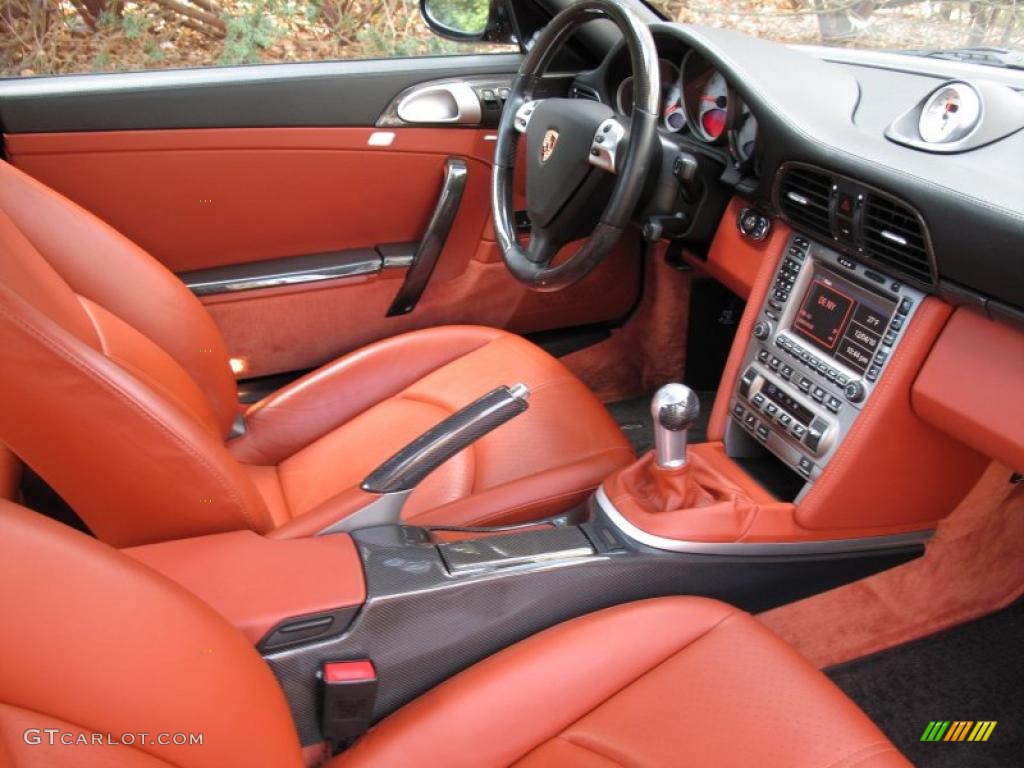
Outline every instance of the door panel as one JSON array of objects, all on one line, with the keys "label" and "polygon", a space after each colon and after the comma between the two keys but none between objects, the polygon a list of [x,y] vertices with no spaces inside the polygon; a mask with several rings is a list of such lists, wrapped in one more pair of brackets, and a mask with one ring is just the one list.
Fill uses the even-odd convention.
[{"label": "door panel", "polygon": [[[222,331],[231,354],[246,361],[245,378],[312,367],[372,341],[407,330],[445,323],[480,323],[526,332],[615,320],[630,311],[640,290],[640,242],[634,236],[594,274],[575,287],[553,294],[535,294],[514,281],[500,260],[490,225],[489,182],[494,132],[475,128],[371,128],[396,95],[425,77],[406,61],[260,67],[270,79],[224,78],[226,70],[46,79],[53,87],[35,107],[8,82],[0,83],[0,115],[5,119],[7,153],[12,163],[92,211],[139,244],[176,273],[357,249],[372,254],[377,245],[419,242],[436,206],[448,157],[463,158],[468,168],[466,189],[450,233],[421,301],[408,316],[386,317],[407,269],[393,268],[357,277],[202,297]],[[210,110],[220,128],[178,128],[183,120],[161,108],[146,114],[144,130],[122,129],[141,120],[124,103],[155,105],[155,94],[169,97],[195,123]],[[282,79],[298,87],[302,99],[331,99],[329,106],[295,105],[295,93],[272,91],[307,122],[337,120],[333,127],[289,126],[282,104],[264,104],[268,86],[278,87]],[[485,59],[483,68],[462,73],[468,77],[508,67],[510,56],[453,57],[472,67]],[[181,95],[171,82],[184,76],[213,79],[205,86],[221,93],[227,102],[215,106],[202,86],[185,84]],[[304,69],[306,79],[276,75],[295,66]],[[49,127],[39,132],[11,131],[11,126]],[[68,130],[76,125],[122,130]],[[76,80],[88,86],[81,93],[67,84]],[[453,76],[452,63],[444,61],[444,74]],[[326,83],[345,88],[331,92]]]},{"label": "door panel", "polygon": [[[176,272],[290,256],[420,240],[438,197],[445,159],[452,154],[470,159],[470,176],[485,177],[490,169],[479,159],[494,148],[475,130],[408,128],[380,131],[370,128],[271,128],[8,135],[8,154],[15,165],[98,215]],[[452,238],[477,243],[486,214],[486,185],[474,195],[467,191]],[[372,146],[368,141],[376,132],[395,135],[389,147]]]}]

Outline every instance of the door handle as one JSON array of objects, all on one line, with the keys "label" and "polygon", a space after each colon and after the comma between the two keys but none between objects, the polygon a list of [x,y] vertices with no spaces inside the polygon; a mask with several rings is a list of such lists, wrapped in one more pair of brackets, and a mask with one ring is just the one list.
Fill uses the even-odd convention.
[{"label": "door handle", "polygon": [[483,116],[480,100],[470,84],[463,82],[448,83],[425,85],[414,89],[403,96],[398,103],[396,113],[400,120],[408,124],[430,124],[479,125]]},{"label": "door handle", "polygon": [[408,314],[414,309],[425,289],[439,257],[443,250],[459,209],[468,178],[468,167],[464,158],[448,157],[445,163],[445,173],[439,197],[426,231],[419,243],[402,286],[386,315],[391,316]]}]

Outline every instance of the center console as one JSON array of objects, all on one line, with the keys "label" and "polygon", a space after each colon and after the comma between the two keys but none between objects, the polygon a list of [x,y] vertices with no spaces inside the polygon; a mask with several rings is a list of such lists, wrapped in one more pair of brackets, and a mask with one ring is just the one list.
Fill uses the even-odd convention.
[{"label": "center console", "polygon": [[730,402],[731,420],[726,432],[726,445],[731,455],[742,455],[751,440],[763,445],[797,473],[811,481],[816,480],[848,434],[873,393],[924,296],[914,288],[879,273],[834,250],[796,234],[789,239],[753,329]]}]

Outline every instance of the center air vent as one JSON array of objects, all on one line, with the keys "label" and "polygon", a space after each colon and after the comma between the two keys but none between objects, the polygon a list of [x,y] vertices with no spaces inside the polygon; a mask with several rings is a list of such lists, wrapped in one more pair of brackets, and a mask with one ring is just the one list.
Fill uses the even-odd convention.
[{"label": "center air vent", "polygon": [[934,279],[921,221],[913,211],[900,203],[878,194],[869,194],[865,208],[862,227],[864,252],[874,260],[926,283],[932,283]]},{"label": "center air vent", "polygon": [[936,276],[926,230],[920,215],[908,205],[857,180],[797,163],[786,164],[778,178],[775,194],[776,205],[783,217],[796,229],[820,238],[833,247],[840,248],[885,270],[929,287],[935,284]]},{"label": "center air vent", "polygon": [[809,231],[823,236],[831,240],[832,236],[829,211],[832,179],[826,174],[803,168],[791,168],[782,176],[779,189],[779,203],[783,213],[792,223]]}]

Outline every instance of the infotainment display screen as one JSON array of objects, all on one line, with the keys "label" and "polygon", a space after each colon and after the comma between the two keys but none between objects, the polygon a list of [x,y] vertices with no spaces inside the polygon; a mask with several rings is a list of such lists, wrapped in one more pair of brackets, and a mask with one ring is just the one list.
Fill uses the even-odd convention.
[{"label": "infotainment display screen", "polygon": [[793,331],[845,365],[862,374],[866,370],[878,346],[895,309],[895,302],[891,301],[819,267],[815,271],[810,285],[802,297],[797,316],[793,323]]}]

